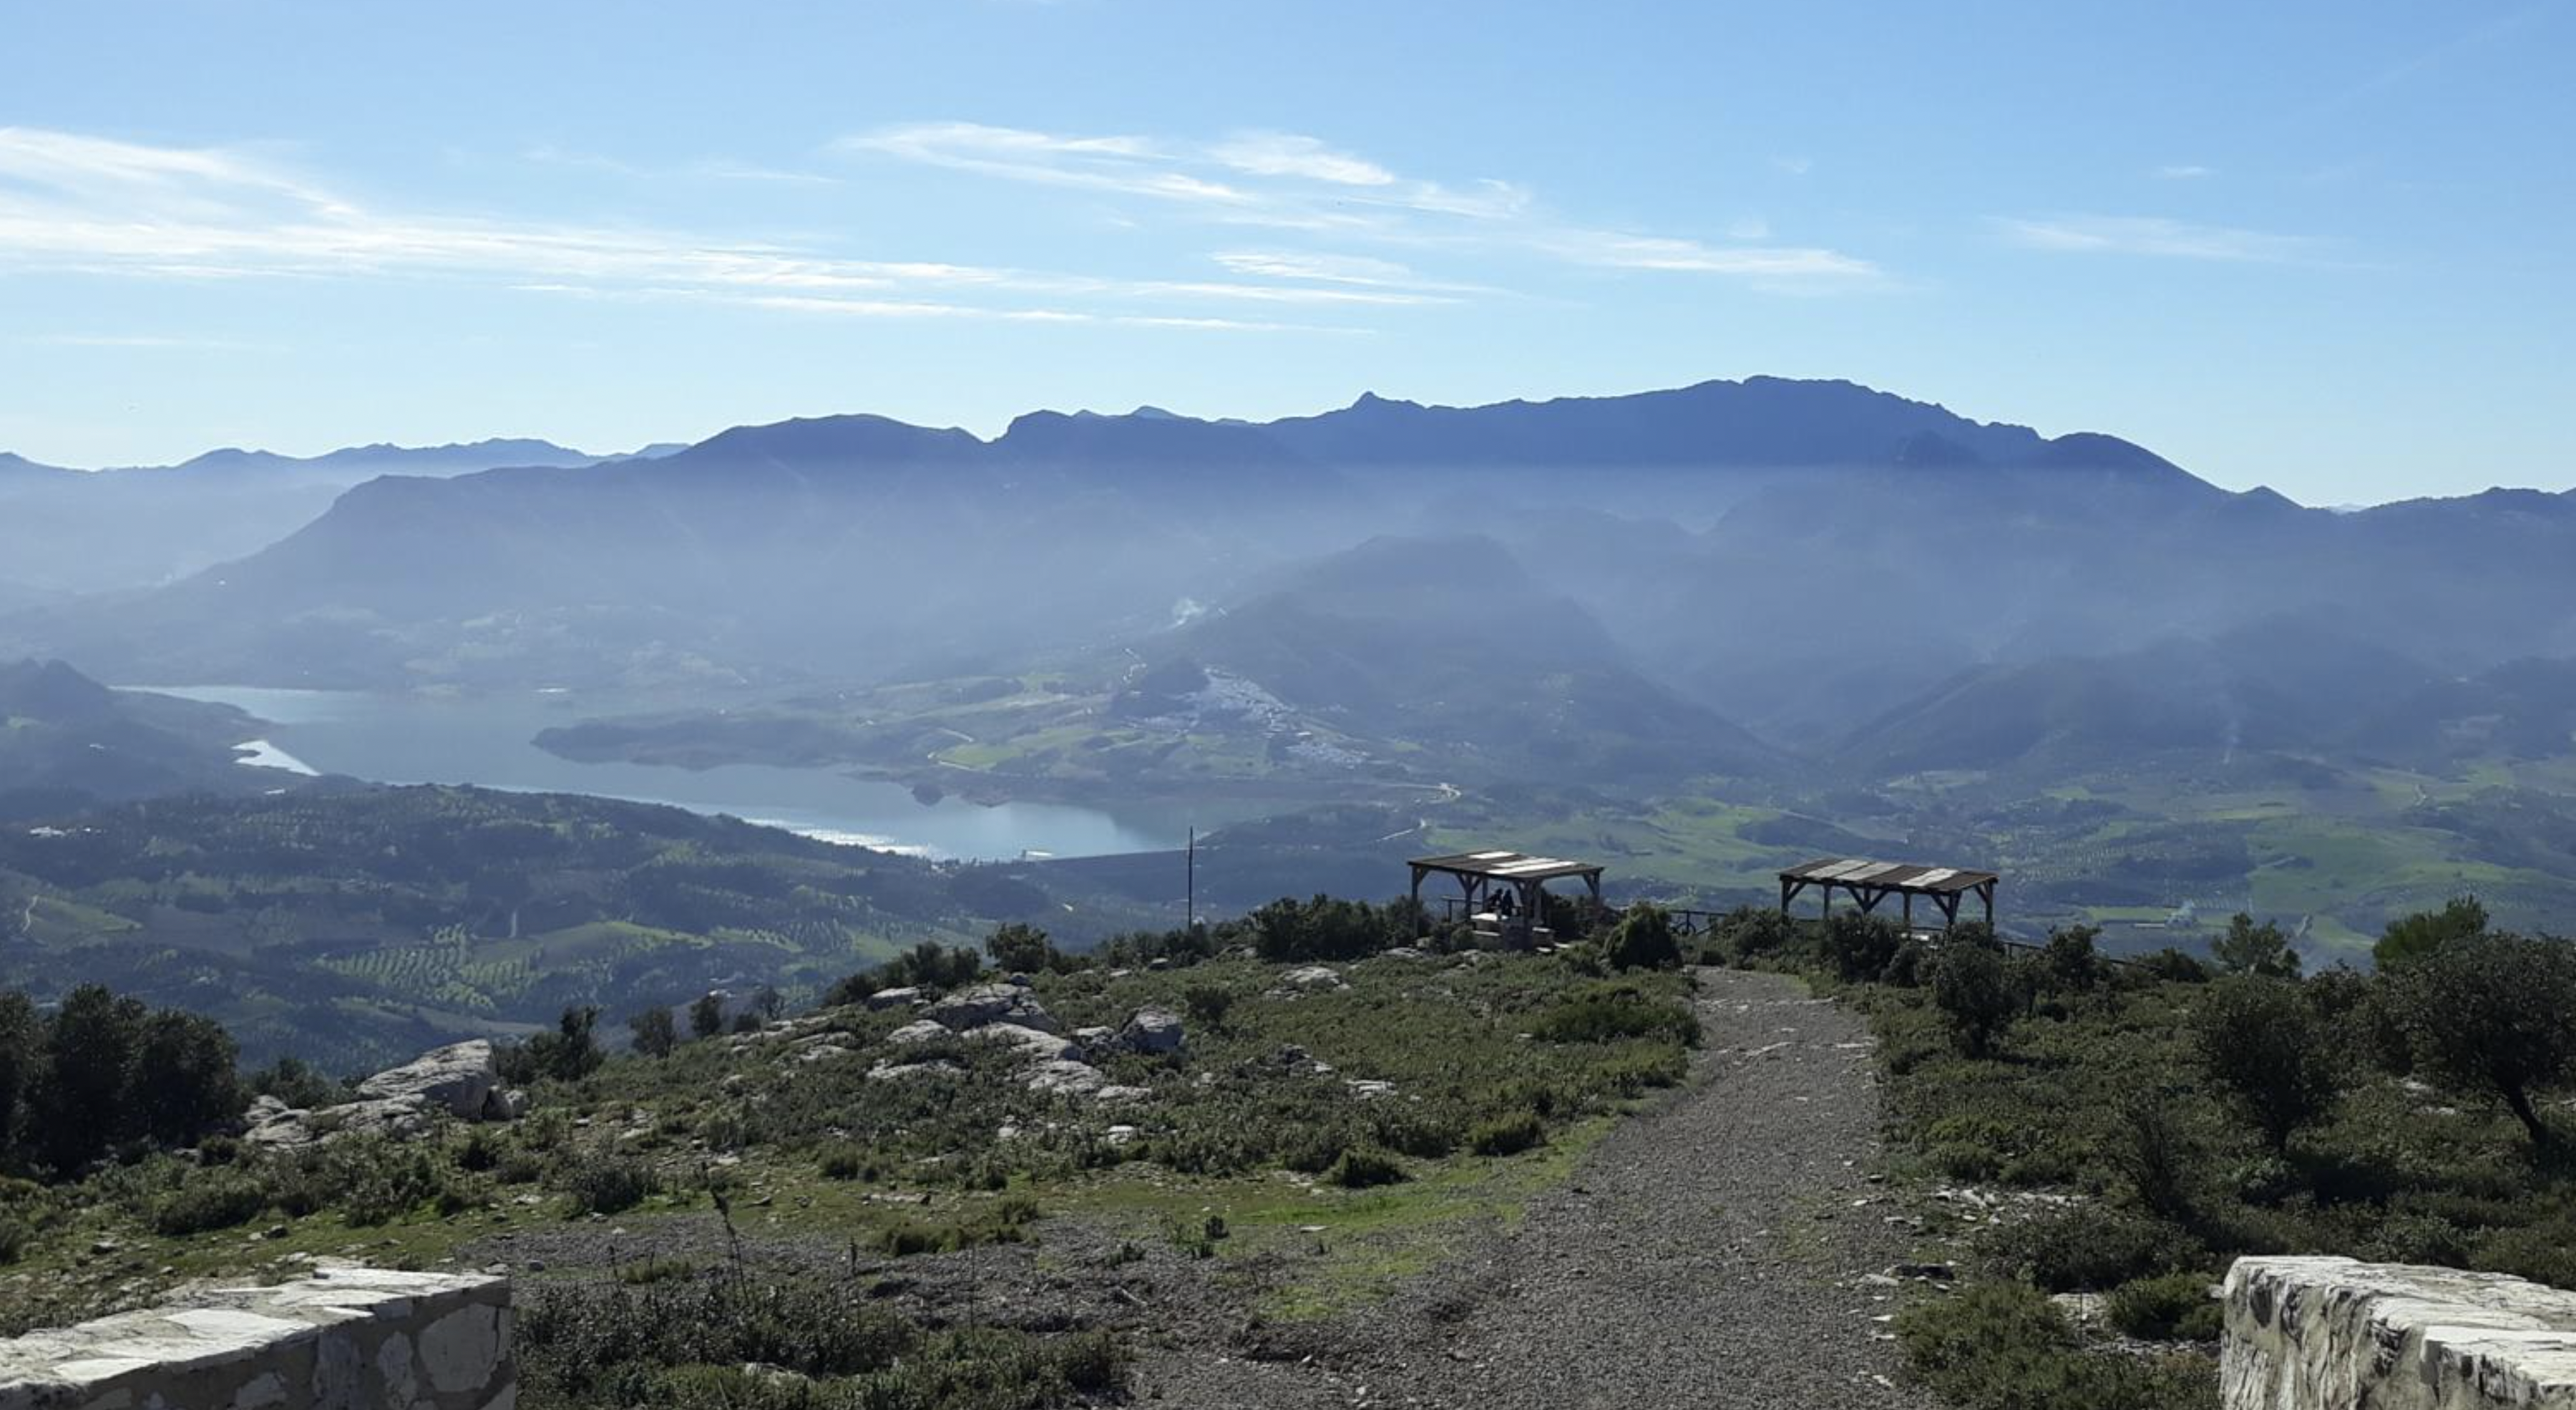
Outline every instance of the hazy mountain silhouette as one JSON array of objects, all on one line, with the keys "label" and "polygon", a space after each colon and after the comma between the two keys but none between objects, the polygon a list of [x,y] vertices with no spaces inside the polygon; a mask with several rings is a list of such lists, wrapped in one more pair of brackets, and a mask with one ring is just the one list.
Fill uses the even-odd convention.
[{"label": "hazy mountain silhouette", "polygon": [[245,792],[291,780],[289,775],[243,767],[233,746],[253,735],[258,723],[236,709],[166,696],[109,689],[60,661],[0,662],[0,774],[0,819],[61,814],[98,804],[187,791]]}]

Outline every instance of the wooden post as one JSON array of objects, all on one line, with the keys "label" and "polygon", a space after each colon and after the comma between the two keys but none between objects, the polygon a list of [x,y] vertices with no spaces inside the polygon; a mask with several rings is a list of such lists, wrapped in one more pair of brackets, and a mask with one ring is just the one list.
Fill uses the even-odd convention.
[{"label": "wooden post", "polygon": [[1428,931],[1428,920],[1421,904],[1421,889],[1424,876],[1423,868],[1418,865],[1411,867],[1411,886],[1410,893],[1416,921],[1415,938],[1422,938]]},{"label": "wooden post", "polygon": [[1912,931],[1911,909],[1913,896],[1911,892],[1902,893],[1903,924],[1906,934],[1910,938]]}]

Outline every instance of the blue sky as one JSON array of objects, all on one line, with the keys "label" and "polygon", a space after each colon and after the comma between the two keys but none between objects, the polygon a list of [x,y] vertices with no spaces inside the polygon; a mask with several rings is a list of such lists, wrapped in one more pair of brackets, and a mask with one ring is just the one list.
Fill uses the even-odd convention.
[{"label": "blue sky", "polygon": [[1759,373],[1850,378],[1988,418],[2128,435],[2218,482],[2333,504],[2515,484],[2576,486],[2576,82],[2576,3],[1574,5],[976,0],[844,5],[91,3],[0,7],[0,448],[75,466],[163,461],[225,443],[309,453],[346,443],[539,435],[598,450],[701,437],[729,424],[860,409],[989,433],[1036,406],[1267,416],[1341,405],[1361,391],[1445,402],[1632,390]]}]

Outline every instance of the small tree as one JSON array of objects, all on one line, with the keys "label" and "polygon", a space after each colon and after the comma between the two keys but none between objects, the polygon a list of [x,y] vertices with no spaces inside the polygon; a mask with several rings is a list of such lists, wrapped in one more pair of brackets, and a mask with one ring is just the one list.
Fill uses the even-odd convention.
[{"label": "small tree", "polygon": [[2557,939],[2488,934],[2452,940],[2391,977],[2399,1011],[2414,1042],[2420,1068],[2458,1090],[2494,1096],[2523,1124],[2535,1148],[2549,1148],[2554,1140],[2534,1104],[2533,1092],[2565,1081],[2576,1072],[2576,947]]},{"label": "small tree", "polygon": [[2224,972],[2272,977],[2297,977],[2302,961],[2277,923],[2267,920],[2259,924],[2242,911],[2231,918],[2228,933],[2211,944],[2212,957]]},{"label": "small tree", "polygon": [[2194,1041],[2202,1068],[2254,1124],[2276,1153],[2285,1151],[2292,1134],[2326,1115],[2341,1095],[2343,1073],[2335,1037],[2293,982],[2242,974],[2211,987],[2194,1016]]},{"label": "small tree", "polygon": [[1901,930],[1887,919],[1849,910],[1834,913],[1824,927],[1822,942],[1825,955],[1838,977],[1848,983],[1878,979],[1887,969],[1906,938]]},{"label": "small tree", "polygon": [[786,1007],[786,999],[782,992],[772,985],[764,985],[753,995],[752,1008],[764,1022],[776,1023],[784,1014]]},{"label": "small tree", "polygon": [[2087,993],[2102,981],[2105,967],[2097,947],[2099,927],[2080,924],[2049,930],[2044,958],[2050,988],[2058,992]]},{"label": "small tree", "polygon": [[30,998],[22,991],[0,992],[0,1173],[4,1173],[15,1161],[24,1117],[39,1061],[42,1027]]},{"label": "small tree", "polygon": [[1986,946],[1954,938],[1944,944],[1933,973],[1933,1000],[1949,1024],[1960,1047],[1971,1056],[1984,1057],[2008,1026],[2020,1004],[2001,952]]},{"label": "small tree", "polygon": [[1669,969],[1680,965],[1680,950],[1668,915],[1662,908],[1641,901],[1628,907],[1603,940],[1604,960],[1620,969]]},{"label": "small tree", "polygon": [[570,1006],[561,1013],[557,1032],[537,1034],[525,1044],[526,1053],[537,1074],[568,1082],[577,1081],[595,1071],[604,1059],[594,1032],[598,1011],[594,1006]]},{"label": "small tree", "polygon": [[629,1021],[634,1050],[647,1057],[659,1058],[668,1056],[678,1045],[677,1025],[668,1007],[656,1006],[633,1015]]},{"label": "small tree", "polygon": [[724,1006],[722,998],[714,992],[708,992],[692,1002],[689,1008],[689,1021],[692,1037],[702,1039],[717,1036],[724,1029]]},{"label": "small tree", "polygon": [[2473,895],[2451,898],[2440,911],[2416,913],[2391,922],[2373,948],[2374,963],[2382,972],[2393,972],[2425,959],[2452,942],[2486,933],[2489,920],[2488,912]]},{"label": "small tree", "polygon": [[137,999],[116,996],[103,985],[86,984],[73,989],[45,1023],[44,1065],[34,1090],[32,1142],[57,1173],[67,1176],[140,1128],[137,1115],[125,1099],[131,1089],[136,1055],[147,1010]]},{"label": "small tree", "polygon": [[145,1134],[167,1146],[191,1145],[212,1129],[240,1113],[248,1100],[238,1075],[238,1050],[232,1035],[213,1019],[173,1009],[156,1010],[141,1024],[130,1102]]},{"label": "small tree", "polygon": [[1044,930],[1019,922],[1011,922],[1000,926],[987,937],[984,944],[996,967],[1006,972],[1039,974],[1049,968],[1053,952],[1048,935]]}]

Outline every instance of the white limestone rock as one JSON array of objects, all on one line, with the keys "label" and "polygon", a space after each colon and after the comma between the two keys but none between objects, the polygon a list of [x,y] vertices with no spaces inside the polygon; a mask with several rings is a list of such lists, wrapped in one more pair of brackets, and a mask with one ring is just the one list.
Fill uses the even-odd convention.
[{"label": "white limestone rock", "polygon": [[1025,1084],[1031,1092],[1046,1095],[1087,1096],[1097,1093],[1106,1086],[1106,1077],[1099,1070],[1079,1061],[1059,1059],[1040,1063],[1026,1077]]},{"label": "white limestone rock", "polygon": [[1183,1049],[1185,1038],[1184,1026],[1179,1016],[1161,1008],[1144,1008],[1134,1013],[1121,1029],[1119,1037],[1123,1045],[1133,1052],[1154,1055],[1175,1053]]},{"label": "white limestone rock", "polygon": [[418,1097],[468,1121],[481,1118],[487,1099],[498,1082],[492,1043],[477,1038],[431,1050],[408,1063],[375,1074],[360,1084],[357,1095],[363,1100],[376,1101]]},{"label": "white limestone rock", "polygon": [[1293,991],[1323,991],[1336,990],[1347,987],[1339,971],[1323,965],[1310,965],[1286,971],[1279,978],[1279,987]]},{"label": "white limestone rock", "polygon": [[1078,1060],[1082,1054],[1080,1045],[1061,1036],[1016,1024],[996,1022],[970,1030],[965,1035],[970,1041],[1003,1044],[1013,1049],[1023,1061],[1039,1063],[1063,1060]]},{"label": "white limestone rock", "polygon": [[1058,1023],[1031,991],[1019,985],[1004,983],[973,987],[939,1000],[928,1007],[927,1015],[955,1031],[968,1032],[997,1024],[1008,1024],[1049,1033],[1058,1031]]},{"label": "white limestone rock", "polygon": [[2301,1410],[2329,1406],[2365,1406],[2375,1410],[2556,1410],[2576,1406],[2576,1294],[2504,1275],[2423,1266],[2366,1264],[2342,1257],[2262,1257],[2239,1259],[2227,1276],[2220,1396],[2224,1410]]},{"label": "white limestone rock", "polygon": [[914,985],[877,991],[864,999],[865,1007],[872,1011],[915,1007],[922,1003],[924,996],[922,990]]},{"label": "white limestone rock", "polygon": [[952,1032],[949,1028],[934,1020],[925,1019],[912,1022],[896,1029],[888,1035],[887,1041],[898,1046],[911,1046],[949,1037]]}]

